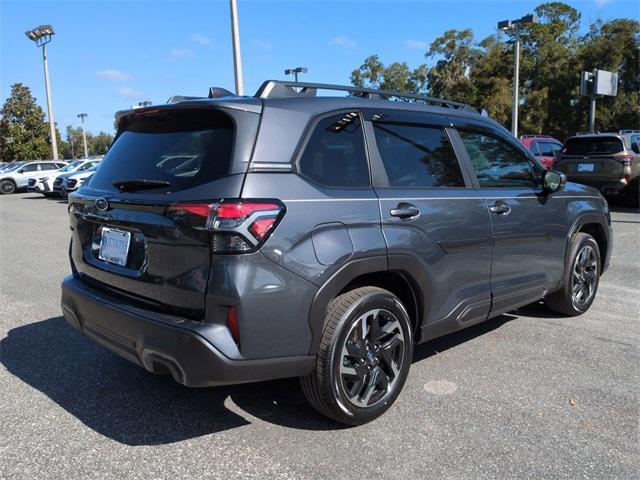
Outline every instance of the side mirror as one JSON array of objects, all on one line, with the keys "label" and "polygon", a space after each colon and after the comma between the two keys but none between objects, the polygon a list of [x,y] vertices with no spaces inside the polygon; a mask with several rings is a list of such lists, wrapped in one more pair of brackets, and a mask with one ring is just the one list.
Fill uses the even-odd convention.
[{"label": "side mirror", "polygon": [[547,170],[544,175],[543,183],[545,191],[552,193],[561,190],[565,186],[567,178],[565,174],[552,170]]},{"label": "side mirror", "polygon": [[20,174],[24,173],[24,169],[19,169],[16,173]]}]

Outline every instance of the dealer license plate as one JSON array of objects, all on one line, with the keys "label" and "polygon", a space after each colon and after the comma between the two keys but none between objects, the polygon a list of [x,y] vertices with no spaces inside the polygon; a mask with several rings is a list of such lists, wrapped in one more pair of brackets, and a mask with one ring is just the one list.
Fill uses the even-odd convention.
[{"label": "dealer license plate", "polygon": [[131,233],[125,231],[104,227],[103,226],[99,251],[99,259],[121,266],[126,266],[128,254],[131,238]]}]

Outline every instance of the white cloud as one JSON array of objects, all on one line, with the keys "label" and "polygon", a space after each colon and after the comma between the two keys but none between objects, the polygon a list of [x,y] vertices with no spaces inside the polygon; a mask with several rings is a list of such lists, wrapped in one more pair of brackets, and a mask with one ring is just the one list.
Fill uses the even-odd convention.
[{"label": "white cloud", "polygon": [[208,45],[211,43],[211,39],[208,37],[200,33],[196,33],[189,35],[189,39],[192,41],[202,45]]},{"label": "white cloud", "polygon": [[357,42],[354,40],[346,36],[340,35],[332,38],[329,42],[330,45],[336,45],[345,47],[349,48],[353,48],[357,47]]},{"label": "white cloud", "polygon": [[173,59],[190,57],[194,55],[193,51],[189,49],[183,49],[173,48],[175,49],[171,49],[169,53],[169,57]]},{"label": "white cloud", "polygon": [[429,49],[429,43],[425,41],[415,40],[407,40],[403,42],[404,46],[410,48],[423,50],[425,51]]},{"label": "white cloud", "polygon": [[269,50],[272,48],[272,44],[268,41],[261,40],[257,40],[253,39],[251,43],[254,47],[265,50]]},{"label": "white cloud", "polygon": [[139,91],[131,87],[126,86],[128,87],[122,87],[118,89],[118,93],[123,96],[132,99],[139,99],[143,97],[142,92]]},{"label": "white cloud", "polygon": [[105,78],[116,81],[128,81],[132,79],[131,75],[120,71],[116,69],[109,69],[95,72],[95,77]]}]

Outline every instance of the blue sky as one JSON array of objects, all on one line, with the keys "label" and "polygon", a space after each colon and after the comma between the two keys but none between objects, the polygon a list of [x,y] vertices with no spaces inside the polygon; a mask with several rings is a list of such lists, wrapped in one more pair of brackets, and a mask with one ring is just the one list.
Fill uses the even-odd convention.
[{"label": "blue sky", "polygon": [[[0,101],[8,96],[11,84],[21,82],[29,86],[43,109],[46,103],[40,53],[23,32],[40,24],[52,24],[57,31],[49,50],[50,71],[56,120],[61,131],[68,125],[80,125],[76,113],[86,112],[88,131],[112,131],[114,112],[146,99],[160,104],[173,94],[206,95],[209,86],[220,86],[234,90],[228,1],[51,1],[47,2],[0,0]],[[313,82],[348,83],[350,72],[372,53],[378,53],[384,62],[405,61],[412,67],[425,62],[424,53],[429,43],[448,29],[472,28],[478,40],[494,32],[497,21],[530,13],[540,3],[526,0],[415,1],[411,2],[389,1],[296,2],[238,0],[241,42],[244,70],[245,93],[252,95],[264,79],[283,78],[283,68],[307,65],[309,73],[301,77]],[[566,1],[582,13],[583,30],[595,19],[640,17],[640,2],[631,0]]]}]

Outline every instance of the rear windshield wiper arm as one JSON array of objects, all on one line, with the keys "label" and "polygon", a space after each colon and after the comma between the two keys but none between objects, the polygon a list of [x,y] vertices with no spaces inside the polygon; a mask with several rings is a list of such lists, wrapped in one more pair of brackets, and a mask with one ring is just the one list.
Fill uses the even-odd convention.
[{"label": "rear windshield wiper arm", "polygon": [[118,180],[113,182],[112,185],[119,189],[121,191],[129,191],[129,192],[146,189],[150,189],[162,187],[170,187],[170,182],[162,180],[144,179],[135,179],[133,180]]}]

